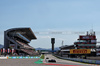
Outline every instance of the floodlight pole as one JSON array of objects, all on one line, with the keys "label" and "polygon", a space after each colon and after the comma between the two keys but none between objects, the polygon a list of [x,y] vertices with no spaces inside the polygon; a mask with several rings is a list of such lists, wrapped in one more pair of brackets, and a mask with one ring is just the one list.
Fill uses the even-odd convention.
[{"label": "floodlight pole", "polygon": [[54,53],[54,50],[55,38],[51,38],[52,49],[52,53]]}]

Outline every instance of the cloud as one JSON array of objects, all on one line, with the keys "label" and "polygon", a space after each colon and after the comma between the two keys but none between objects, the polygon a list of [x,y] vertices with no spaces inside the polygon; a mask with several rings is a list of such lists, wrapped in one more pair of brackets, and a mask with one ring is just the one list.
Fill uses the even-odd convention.
[{"label": "cloud", "polygon": [[37,36],[37,38],[51,38],[51,36]]},{"label": "cloud", "polygon": [[65,40],[67,39],[60,38],[55,39],[58,40]]}]

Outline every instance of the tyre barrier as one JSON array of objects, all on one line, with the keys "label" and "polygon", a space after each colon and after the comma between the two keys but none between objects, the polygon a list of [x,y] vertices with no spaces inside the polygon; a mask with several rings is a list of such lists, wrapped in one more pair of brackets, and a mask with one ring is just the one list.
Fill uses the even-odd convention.
[{"label": "tyre barrier", "polygon": [[68,60],[80,62],[93,64],[100,64],[100,60],[90,60],[84,59],[72,58],[68,58],[62,57],[55,55],[53,55],[59,58]]}]

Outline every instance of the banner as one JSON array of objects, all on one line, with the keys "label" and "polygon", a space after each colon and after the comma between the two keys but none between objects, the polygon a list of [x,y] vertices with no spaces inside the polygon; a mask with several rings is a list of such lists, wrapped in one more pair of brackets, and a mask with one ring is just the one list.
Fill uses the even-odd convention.
[{"label": "banner", "polygon": [[70,54],[90,54],[91,52],[91,50],[89,49],[70,49]]}]

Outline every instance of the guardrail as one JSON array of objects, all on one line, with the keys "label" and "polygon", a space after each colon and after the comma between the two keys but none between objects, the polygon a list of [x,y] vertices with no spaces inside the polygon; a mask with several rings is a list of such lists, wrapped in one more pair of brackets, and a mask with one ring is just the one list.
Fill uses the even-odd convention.
[{"label": "guardrail", "polygon": [[87,63],[94,64],[100,64],[100,60],[90,60],[84,59],[72,58],[67,58],[55,55],[53,56],[55,56],[62,59],[74,61]]}]

